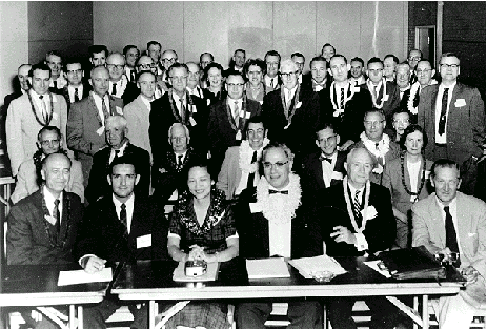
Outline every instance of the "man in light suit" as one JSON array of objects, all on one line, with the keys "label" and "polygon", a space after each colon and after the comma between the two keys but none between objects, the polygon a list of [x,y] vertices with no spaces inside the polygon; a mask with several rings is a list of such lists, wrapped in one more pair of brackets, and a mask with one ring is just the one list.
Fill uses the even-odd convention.
[{"label": "man in light suit", "polygon": [[413,221],[413,246],[424,246],[433,254],[443,254],[448,258],[452,252],[460,252],[461,271],[469,283],[459,295],[441,297],[438,310],[439,318],[439,325],[441,329],[465,329],[470,327],[475,307],[486,304],[486,288],[485,284],[486,270],[486,247],[484,241],[486,241],[486,204],[482,201],[458,191],[461,182],[459,165],[450,160],[442,159],[435,162],[431,171],[431,182],[435,190],[428,198],[418,202],[412,207]]},{"label": "man in light suit", "polygon": [[[38,150],[32,159],[27,160],[21,164],[17,176],[17,180],[14,191],[11,196],[11,200],[15,204],[26,197],[39,189],[39,182],[42,178],[37,175],[40,173],[40,166],[43,160],[47,155],[58,152],[64,153],[62,146],[61,134],[59,128],[52,126],[44,126],[38,133]],[[80,197],[82,204],[84,201],[84,189],[81,162],[71,159],[70,177],[65,188],[66,191],[75,193]]]},{"label": "man in light suit", "polygon": [[105,137],[105,120],[110,116],[116,115],[120,116],[123,115],[123,100],[108,95],[108,70],[103,66],[97,66],[91,72],[91,78],[93,89],[89,96],[78,102],[72,104],[70,109],[67,126],[67,146],[71,149],[77,152],[78,158],[82,165],[85,189],[88,183],[89,175],[93,162],[93,156],[97,151],[106,146]]},{"label": "man in light suit", "polygon": [[45,64],[38,64],[33,66],[29,74],[32,79],[32,88],[21,97],[11,102],[7,110],[6,125],[5,124],[6,134],[7,151],[11,162],[13,176],[17,175],[18,170],[22,162],[32,158],[37,149],[37,133],[43,126],[52,125],[58,127],[61,131],[65,143],[67,116],[67,107],[66,102],[63,97],[48,91],[50,78],[50,68]]},{"label": "man in light suit", "polygon": [[262,156],[263,147],[268,144],[268,139],[266,139],[266,130],[260,116],[256,116],[248,119],[246,130],[246,140],[239,146],[229,147],[226,151],[224,160],[220,171],[218,177],[217,187],[225,192],[227,200],[233,199],[241,193],[246,188],[255,186],[258,184],[260,176],[259,170],[260,166],[259,163]]},{"label": "man in light suit", "polygon": [[141,91],[141,94],[132,102],[126,105],[123,110],[124,115],[127,122],[127,137],[133,145],[135,145],[144,149],[150,154],[151,163],[153,164],[153,156],[151,151],[149,135],[148,131],[149,127],[149,117],[151,106],[151,102],[155,99],[156,81],[156,75],[149,71],[142,71],[138,78],[137,84]]},{"label": "man in light suit", "polygon": [[460,71],[460,60],[455,54],[447,53],[442,56],[439,69],[442,79],[441,84],[428,86],[421,92],[418,113],[418,124],[424,127],[430,141],[425,149],[425,154],[427,158],[433,161],[444,158],[452,160],[462,166],[462,174],[463,182],[460,190],[468,194],[473,194],[476,183],[478,160],[483,156],[483,145],[486,136],[485,129],[486,124],[484,103],[478,89],[467,86],[456,81]]}]

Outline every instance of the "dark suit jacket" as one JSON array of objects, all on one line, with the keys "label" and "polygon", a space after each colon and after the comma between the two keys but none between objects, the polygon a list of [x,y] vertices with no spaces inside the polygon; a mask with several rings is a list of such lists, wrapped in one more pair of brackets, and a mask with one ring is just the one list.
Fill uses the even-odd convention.
[{"label": "dark suit jacket", "polygon": [[124,105],[128,104],[134,101],[140,94],[140,90],[135,83],[129,82],[128,82],[121,98],[123,101]]},{"label": "dark suit jacket", "polygon": [[[486,137],[485,128],[485,113],[484,103],[478,89],[467,86],[458,82],[454,87],[448,113],[446,126],[447,142],[447,153],[450,159],[460,164],[469,159],[472,155],[479,158],[483,155],[482,146]],[[420,96],[418,116],[418,124],[425,128],[429,141],[425,149],[425,156],[432,161],[439,160],[434,157],[435,129],[435,109],[439,87],[439,84],[425,87]],[[464,100],[465,105],[459,106],[458,100]]]},{"label": "dark suit jacket", "polygon": [[[312,230],[312,233],[317,235],[312,239],[319,239],[322,237],[326,245],[326,254],[333,256],[341,256],[358,255],[363,254],[355,246],[344,243],[337,243],[329,235],[334,231],[333,227],[341,225],[349,229],[351,232],[356,233],[351,223],[348,213],[344,195],[344,187],[342,183],[323,190],[316,202],[314,217],[318,219],[318,227]],[[389,191],[384,187],[371,183],[369,201],[369,206],[373,206],[376,210],[378,214],[375,218],[367,221],[363,233],[365,236],[368,246],[370,252],[381,251],[390,248],[396,237],[396,223],[393,214]]]},{"label": "dark suit jacket", "polygon": [[338,129],[340,136],[341,144],[343,144],[349,140],[357,142],[361,133],[364,129],[363,120],[366,109],[371,109],[372,105],[371,95],[367,89],[362,87],[353,87],[360,89],[355,91],[353,98],[346,103],[343,115],[340,117],[333,117],[333,113],[334,111],[330,97],[330,88],[322,89],[319,93],[321,107],[324,120],[332,122]]},{"label": "dark suit jacket", "polygon": [[[386,94],[388,95],[388,99],[383,104],[382,109],[385,115],[387,121],[387,125],[391,125],[392,121],[392,115],[393,111],[399,107],[401,102],[400,95],[400,88],[392,82],[388,81],[386,83]],[[385,88],[381,87],[378,96],[377,103],[381,103],[382,98],[384,97],[383,93]],[[364,88],[368,88],[368,84],[364,84]],[[370,95],[373,92],[369,89]]]},{"label": "dark suit jacket", "polygon": [[[310,74],[308,75],[304,75],[302,79],[301,89],[302,88],[306,90],[312,90],[316,91],[313,88],[314,84],[311,76]],[[324,85],[324,89],[329,88],[332,81],[329,77],[326,77],[326,81]]]},{"label": "dark suit jacket", "polygon": [[[111,195],[113,191],[111,186],[107,183],[107,175],[109,171],[109,160],[111,148],[109,146],[100,150],[94,155],[93,164],[90,172],[88,184],[85,190],[85,198],[90,204],[95,202],[104,195]],[[136,185],[135,190],[138,196],[147,197],[149,192],[150,172],[150,160],[148,152],[145,150],[132,144],[128,144],[124,150],[123,157],[127,156],[133,159],[136,163],[136,171],[141,176],[138,184]]]},{"label": "dark suit jacket", "polygon": [[49,225],[45,219],[42,204],[42,195],[41,188],[12,207],[7,217],[7,221],[8,225],[6,237],[7,249],[7,263],[11,265],[21,264],[25,265],[40,264],[56,264],[73,262],[73,258],[72,251],[81,221],[84,207],[82,205],[79,196],[74,193],[63,191],[63,198],[60,231],[57,238],[49,234],[47,228]]},{"label": "dark suit jacket", "polygon": [[[307,153],[314,150],[315,144],[315,132],[321,120],[321,110],[319,104],[319,97],[317,93],[308,89],[300,88],[299,101],[301,103],[299,108],[297,108],[289,126],[285,129],[288,124],[285,113],[280,89],[270,92],[265,96],[262,110],[262,114],[265,126],[268,131],[267,138],[273,142],[279,142],[284,143],[295,153]],[[295,95],[292,101],[290,107],[299,105],[295,103]]]},{"label": "dark suit jacket", "polygon": [[[239,235],[240,243],[240,256],[245,257],[269,257],[269,241],[268,220],[264,217],[262,212],[251,213],[249,203],[256,203],[256,188],[244,190],[240,195],[238,203],[234,206],[237,230]],[[322,254],[322,240],[320,241],[309,239],[311,225],[308,224],[310,219],[306,207],[301,205],[297,210],[295,218],[292,219],[291,228],[291,259],[314,256]]]},{"label": "dark suit jacket", "polygon": [[221,91],[217,94],[216,95],[212,92],[206,88],[203,88],[203,97],[205,100],[206,104],[208,107],[226,99],[227,95],[227,91],[222,87]]},{"label": "dark suit jacket", "polygon": [[[111,262],[120,261],[146,260],[153,259],[167,259],[167,241],[168,225],[164,215],[163,207],[161,210],[151,199],[143,198],[135,194],[135,203],[133,215],[130,228],[130,234],[126,234],[126,229],[119,219],[113,199],[113,195],[108,195],[88,207],[77,239],[74,253],[77,259],[87,254],[94,254],[103,259]],[[142,248],[137,248],[137,238],[151,233],[151,246]]]},{"label": "dark suit jacket", "polygon": [[174,109],[176,110],[176,117],[174,114],[169,101],[168,93],[165,93],[161,98],[152,102],[149,118],[149,135],[152,153],[154,160],[154,164],[158,166],[166,151],[172,149],[168,142],[168,131],[170,126],[177,122],[185,124],[189,129],[192,147],[202,151],[207,151],[206,142],[207,135],[205,130],[207,125],[207,107],[203,100],[195,96],[190,96],[191,100],[198,112],[193,112],[192,116],[197,124],[193,127],[189,122],[189,106],[186,104],[186,109],[185,122],[183,122],[177,109],[177,105],[173,102]]}]

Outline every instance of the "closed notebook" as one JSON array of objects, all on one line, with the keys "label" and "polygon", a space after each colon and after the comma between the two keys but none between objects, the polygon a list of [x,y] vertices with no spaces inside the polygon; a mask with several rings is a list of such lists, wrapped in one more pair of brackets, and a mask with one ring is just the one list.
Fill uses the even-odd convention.
[{"label": "closed notebook", "polygon": [[434,259],[434,256],[423,246],[405,249],[399,249],[382,252],[380,257],[385,266],[393,277],[399,280],[413,279],[416,278],[445,278],[446,274],[445,268],[440,263]]},{"label": "closed notebook", "polygon": [[251,260],[246,260],[246,266],[249,279],[266,278],[290,277],[290,275],[287,264],[283,259],[279,258],[269,258],[271,259]]}]

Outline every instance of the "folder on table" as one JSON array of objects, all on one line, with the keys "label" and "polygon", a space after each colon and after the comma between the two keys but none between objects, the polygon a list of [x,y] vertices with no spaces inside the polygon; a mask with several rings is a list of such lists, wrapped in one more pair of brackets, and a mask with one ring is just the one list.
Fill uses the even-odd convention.
[{"label": "folder on table", "polygon": [[250,260],[246,260],[246,266],[249,279],[268,278],[291,277],[286,263],[283,259],[279,258],[268,258],[270,259]]}]

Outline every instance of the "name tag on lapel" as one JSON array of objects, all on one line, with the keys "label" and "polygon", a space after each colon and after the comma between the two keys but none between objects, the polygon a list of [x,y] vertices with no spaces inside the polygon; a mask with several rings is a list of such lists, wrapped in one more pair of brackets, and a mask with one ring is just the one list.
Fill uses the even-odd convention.
[{"label": "name tag on lapel", "polygon": [[466,106],[466,102],[465,99],[456,99],[455,103],[454,104],[455,107],[461,107]]},{"label": "name tag on lapel", "polygon": [[151,234],[147,234],[142,236],[137,237],[137,249],[141,248],[150,247],[151,245]]},{"label": "name tag on lapel", "polygon": [[343,173],[338,171],[333,171],[331,175],[331,180],[343,180],[344,176],[343,178]]},{"label": "name tag on lapel", "polygon": [[250,212],[253,213],[262,212],[262,208],[260,204],[258,203],[249,203]]},{"label": "name tag on lapel", "polygon": [[103,127],[102,125],[99,129],[98,128],[96,132],[98,133],[99,137],[100,136],[102,135],[105,129],[104,125]]}]

